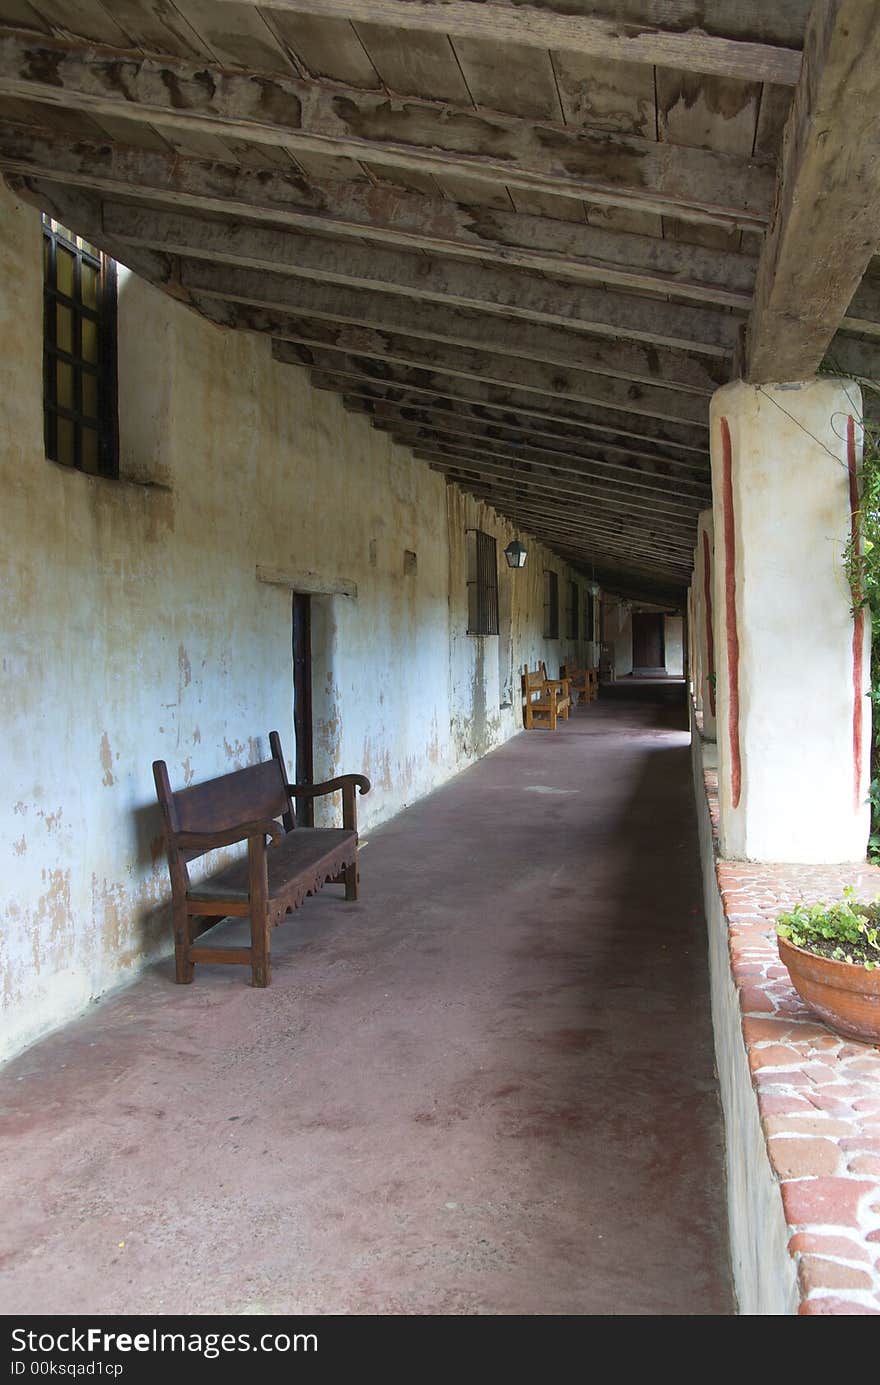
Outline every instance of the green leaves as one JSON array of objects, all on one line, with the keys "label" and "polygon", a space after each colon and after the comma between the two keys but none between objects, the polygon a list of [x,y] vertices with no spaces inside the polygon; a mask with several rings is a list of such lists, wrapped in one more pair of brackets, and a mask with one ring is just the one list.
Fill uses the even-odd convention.
[{"label": "green leaves", "polygon": [[833,904],[796,905],[794,909],[777,917],[776,931],[780,937],[819,956],[829,957],[871,970],[880,965],[880,902],[868,905],[854,901],[854,887],[845,887],[843,900]]}]

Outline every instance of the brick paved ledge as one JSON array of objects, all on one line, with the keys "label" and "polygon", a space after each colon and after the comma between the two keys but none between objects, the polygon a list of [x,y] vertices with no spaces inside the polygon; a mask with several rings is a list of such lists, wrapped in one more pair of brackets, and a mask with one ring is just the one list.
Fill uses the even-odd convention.
[{"label": "brick paved ledge", "polygon": [[880,1315],[880,1048],[842,1039],[815,1019],[794,992],[775,947],[775,915],[797,902],[839,897],[845,884],[854,884],[858,897],[871,900],[880,895],[880,869],[866,864],[807,866],[719,860],[715,743],[703,742],[697,713],[692,714],[694,773],[702,852],[716,1054],[725,1120],[728,1207],[732,1262],[741,1314]]}]

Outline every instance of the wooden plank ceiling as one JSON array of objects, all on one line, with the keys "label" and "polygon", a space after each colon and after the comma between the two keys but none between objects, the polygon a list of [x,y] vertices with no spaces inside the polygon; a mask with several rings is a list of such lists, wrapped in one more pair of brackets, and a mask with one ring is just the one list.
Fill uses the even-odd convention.
[{"label": "wooden plank ceiling", "polygon": [[[0,0],[0,165],[13,188],[215,323],[271,336],[276,360],[298,366],[432,466],[620,593],[678,602],[689,577],[697,514],[710,503],[707,401],[736,368],[756,381],[772,379],[779,359],[789,379],[813,373],[827,354],[848,369],[876,375],[880,296],[870,265],[876,246],[878,20],[855,0],[718,0],[547,0],[529,5],[505,0]],[[833,229],[852,224],[844,255],[835,254]]]}]

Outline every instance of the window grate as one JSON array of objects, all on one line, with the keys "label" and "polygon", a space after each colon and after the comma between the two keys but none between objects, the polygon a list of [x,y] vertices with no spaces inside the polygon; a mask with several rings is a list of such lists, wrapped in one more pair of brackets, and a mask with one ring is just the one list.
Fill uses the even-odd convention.
[{"label": "window grate", "polygon": [[553,639],[559,639],[559,605],[558,576],[555,571],[544,569],[544,625],[543,632],[544,638]]},{"label": "window grate", "polygon": [[568,639],[573,640],[579,639],[579,590],[576,581],[571,581],[569,587],[568,628]]},{"label": "window grate", "polygon": [[469,530],[468,610],[468,635],[495,635],[499,634],[498,578],[496,539],[480,530]]},{"label": "window grate", "polygon": [[43,215],[44,283],[44,415],[46,455],[54,461],[95,475],[116,476],[118,472],[116,381],[116,263],[84,239],[54,220]]}]

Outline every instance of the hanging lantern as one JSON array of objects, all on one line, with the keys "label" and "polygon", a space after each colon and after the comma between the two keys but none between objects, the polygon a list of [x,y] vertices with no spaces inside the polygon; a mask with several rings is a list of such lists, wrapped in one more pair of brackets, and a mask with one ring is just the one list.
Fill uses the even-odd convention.
[{"label": "hanging lantern", "polygon": [[590,595],[594,597],[599,595],[600,587],[598,583],[593,581],[589,584],[589,588],[588,588]]},{"label": "hanging lantern", "polygon": [[526,547],[517,539],[510,542],[503,551],[509,568],[522,568],[525,566],[528,554]]}]

